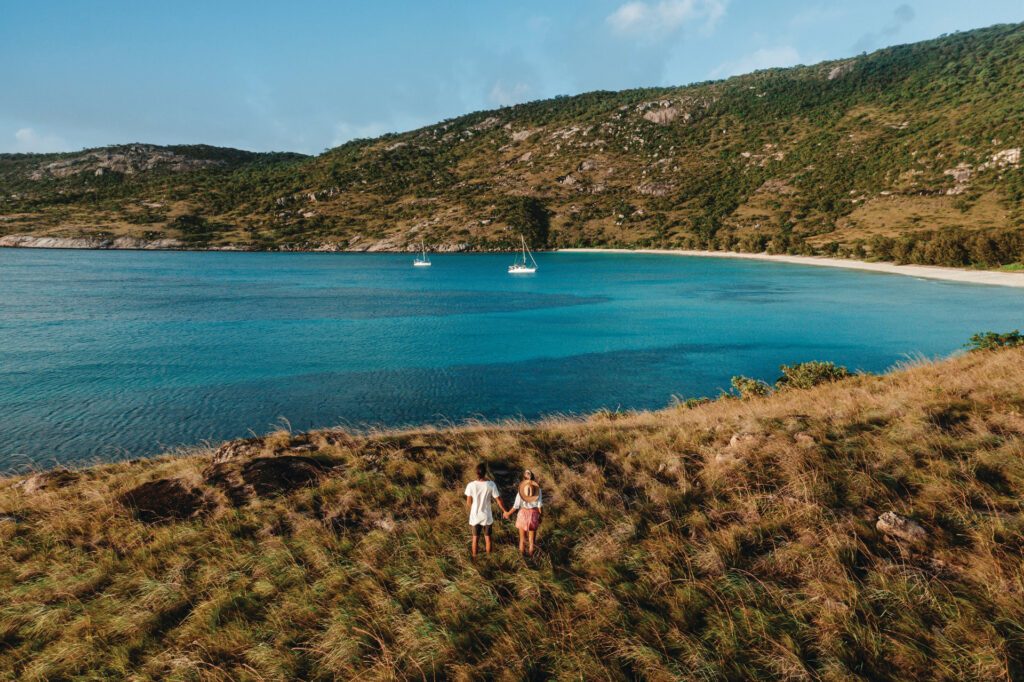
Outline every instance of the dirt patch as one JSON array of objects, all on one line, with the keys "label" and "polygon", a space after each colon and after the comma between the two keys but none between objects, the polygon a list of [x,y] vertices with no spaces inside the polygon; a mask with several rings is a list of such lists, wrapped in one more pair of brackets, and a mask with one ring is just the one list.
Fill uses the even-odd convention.
[{"label": "dirt patch", "polygon": [[262,496],[280,494],[315,482],[324,472],[324,467],[317,461],[306,457],[293,456],[271,458],[257,458],[242,464],[241,475],[244,482],[255,490],[256,494]]},{"label": "dirt patch", "polygon": [[301,487],[314,484],[325,472],[325,467],[319,462],[311,458],[299,456],[283,456],[279,457],[258,457],[239,462],[222,462],[209,467],[204,473],[206,482],[222,490],[234,506],[240,506],[254,497],[264,497],[282,494]]},{"label": "dirt patch", "polygon": [[131,511],[141,521],[148,523],[158,523],[184,520],[196,517],[208,511],[212,506],[201,491],[178,479],[162,479],[143,484],[123,494],[119,499],[120,503]]}]

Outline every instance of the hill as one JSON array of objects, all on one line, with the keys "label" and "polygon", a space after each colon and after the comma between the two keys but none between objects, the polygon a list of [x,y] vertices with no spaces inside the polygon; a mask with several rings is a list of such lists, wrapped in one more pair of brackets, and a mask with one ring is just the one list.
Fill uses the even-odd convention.
[{"label": "hill", "polygon": [[813,66],[766,70],[725,80],[682,87],[589,93],[471,114],[407,133],[354,141],[314,157],[262,155],[203,147],[148,148],[152,163],[102,163],[100,157],[124,155],[123,146],[74,154],[0,156],[0,234],[57,237],[165,239],[190,248],[409,250],[422,240],[441,250],[508,249],[522,230],[537,248],[584,246],[690,248],[833,255],[938,265],[996,267],[1024,260],[1024,91],[1024,23],[990,27]]},{"label": "hill", "polygon": [[[0,480],[0,677],[7,679],[642,679],[1007,680],[1024,678],[1024,352],[1023,348],[973,353],[936,364],[920,364],[883,376],[855,376],[804,389],[808,375],[790,372],[787,386],[772,395],[677,406],[657,413],[599,414],[587,419],[355,436],[342,431],[272,435],[176,456]],[[495,554],[470,561],[462,487],[477,461],[487,461],[506,497],[523,466],[538,472],[547,505],[538,558],[520,559],[507,524],[497,527]],[[762,389],[737,380],[749,396]]]}]

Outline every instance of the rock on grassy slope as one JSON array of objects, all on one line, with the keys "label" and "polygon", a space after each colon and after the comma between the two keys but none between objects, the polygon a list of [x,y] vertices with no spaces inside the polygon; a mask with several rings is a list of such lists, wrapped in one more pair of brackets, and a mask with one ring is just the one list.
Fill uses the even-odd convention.
[{"label": "rock on grassy slope", "polygon": [[24,237],[79,238],[95,246],[139,245],[131,239],[180,248],[413,250],[423,241],[439,250],[500,249],[516,246],[521,230],[539,247],[604,246],[719,249],[850,256],[954,266],[1002,266],[1024,259],[1024,164],[1020,163],[1024,140],[1024,24],[993,26],[816,65],[766,70],[721,81],[678,87],[587,93],[470,114],[405,133],[349,142],[315,157],[249,153],[198,146],[164,147],[132,145],[60,155],[0,155],[0,245],[48,245]]},{"label": "rock on grassy slope", "polygon": [[[640,414],[598,414],[582,422],[560,421],[356,436],[333,430],[297,436],[281,433],[188,454],[0,481],[0,677],[7,679],[610,679],[1008,680],[1024,678],[1024,348],[977,353],[879,376],[859,376],[812,388]],[[522,466],[538,471],[548,505],[539,558],[519,559],[508,522],[497,527],[495,555],[470,561],[461,488],[478,460],[488,461],[507,497]]]}]

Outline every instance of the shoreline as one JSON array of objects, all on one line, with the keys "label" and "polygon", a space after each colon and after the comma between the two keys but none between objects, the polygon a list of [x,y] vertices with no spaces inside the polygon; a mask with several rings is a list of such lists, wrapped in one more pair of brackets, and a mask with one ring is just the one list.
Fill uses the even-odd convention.
[{"label": "shoreline", "polygon": [[[789,264],[857,270],[960,283],[1017,288],[1024,288],[1024,273],[986,270],[975,270],[931,265],[899,265],[887,262],[874,262],[818,256],[779,255],[758,253],[672,249],[575,248],[563,248],[550,251],[556,253],[621,254],[635,254],[752,260]],[[167,251],[242,253],[413,253],[413,251],[322,248],[266,250],[226,246],[198,248],[188,246],[174,239],[155,240],[151,241],[129,237],[106,239],[80,238],[36,237],[25,235],[9,235],[0,239],[0,249]],[[471,249],[435,249],[433,253],[496,253],[493,251],[475,251]]]},{"label": "shoreline", "polygon": [[775,255],[764,253],[752,253],[712,251],[658,249],[579,248],[557,249],[561,253],[586,253],[639,254],[753,260],[791,264],[857,270],[971,284],[1024,288],[1024,273],[1017,273],[983,270],[969,270],[949,267],[920,265],[899,265],[891,263],[832,258],[816,256]]}]

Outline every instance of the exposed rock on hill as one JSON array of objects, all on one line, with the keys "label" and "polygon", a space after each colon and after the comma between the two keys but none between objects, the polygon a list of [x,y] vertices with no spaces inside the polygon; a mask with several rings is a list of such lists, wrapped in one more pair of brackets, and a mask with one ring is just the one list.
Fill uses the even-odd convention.
[{"label": "exposed rock on hill", "polygon": [[924,541],[927,537],[927,532],[919,523],[888,510],[880,516],[876,524],[877,529],[883,533],[896,539],[911,543],[918,543]]},{"label": "exposed rock on hill", "polygon": [[74,238],[60,237],[38,237],[27,235],[8,235],[0,238],[0,247],[19,248],[96,249],[158,250],[173,250],[187,247],[181,240],[169,238],[148,240],[134,237],[123,237],[111,238],[89,237]]},{"label": "exposed rock on hill", "polygon": [[173,172],[193,171],[211,167],[227,165],[227,161],[220,159],[206,159],[194,158],[163,148],[152,145],[134,144],[122,146],[90,150],[41,165],[29,174],[30,180],[41,180],[47,177],[62,178],[87,173],[97,176],[101,176],[108,172],[127,174],[158,170]]}]

